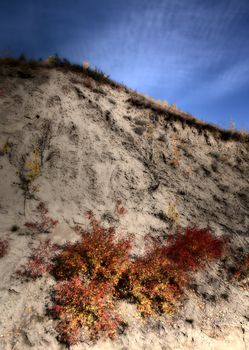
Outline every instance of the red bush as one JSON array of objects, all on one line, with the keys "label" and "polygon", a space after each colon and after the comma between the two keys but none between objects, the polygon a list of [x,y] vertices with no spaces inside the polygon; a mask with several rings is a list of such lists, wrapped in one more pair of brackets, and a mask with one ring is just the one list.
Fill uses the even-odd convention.
[{"label": "red bush", "polygon": [[54,244],[53,244],[51,240],[47,240],[45,241],[40,243],[38,247],[32,250],[32,254],[28,257],[28,260],[26,264],[21,266],[21,269],[16,271],[18,275],[27,277],[29,279],[35,279],[42,276],[44,273],[49,272],[52,270],[53,266],[52,259],[58,250],[58,246]]},{"label": "red bush", "polygon": [[91,341],[103,336],[114,337],[119,329],[121,319],[115,311],[113,295],[114,295],[113,285],[108,282],[102,282],[94,279],[83,285],[83,281],[78,277],[74,277],[68,281],[58,282],[55,287],[54,304],[49,311],[54,318],[60,319],[56,328],[60,335],[59,337],[61,341],[69,345],[72,345],[85,338],[90,337]]},{"label": "red bush", "polygon": [[29,222],[25,223],[25,226],[30,229],[33,233],[48,233],[58,224],[58,220],[54,220],[48,216],[48,210],[43,202],[40,202],[40,203],[37,207],[40,217],[40,221],[34,222]]},{"label": "red bush", "polygon": [[83,257],[84,255],[83,247],[78,242],[74,244],[69,243],[65,244],[62,248],[62,252],[56,257],[55,261],[55,265],[51,272],[56,279],[64,280],[69,279],[75,276],[78,276],[83,273],[87,273],[87,266],[86,262]]},{"label": "red bush", "polygon": [[6,240],[0,240],[0,258],[1,258],[7,254],[9,246],[9,242]]},{"label": "red bush", "polygon": [[157,313],[165,313],[173,312],[174,308],[182,293],[182,289],[187,279],[185,274],[177,270],[174,265],[167,257],[164,253],[161,247],[155,248],[151,252],[141,257],[134,261],[127,272],[125,273],[118,286],[119,295],[123,298],[127,298],[138,304],[138,309],[141,313],[142,316],[153,316]]},{"label": "red bush", "polygon": [[157,313],[169,313],[173,311],[191,277],[190,272],[196,270],[205,266],[208,261],[221,257],[224,247],[224,242],[214,237],[210,230],[206,229],[187,228],[184,232],[179,232],[175,241],[171,239],[162,244],[154,239],[152,248],[148,249],[145,255],[134,261],[129,269],[123,277],[119,284],[119,292],[122,297],[128,297],[137,302],[139,310],[143,316],[152,316]]},{"label": "red bush", "polygon": [[74,229],[81,235],[81,241],[73,244],[70,243],[65,245],[61,254],[56,259],[55,266],[52,272],[57,279],[67,279],[72,277],[82,275],[82,273],[86,274],[88,278],[92,278],[104,281],[108,280],[115,284],[117,283],[120,276],[127,267],[129,263],[129,255],[131,248],[131,243],[129,239],[117,240],[115,238],[115,230],[113,227],[107,228],[102,227],[98,221],[94,217],[92,213],[88,211],[88,217],[91,224],[91,230],[89,231],[85,230],[78,226]]},{"label": "red bush", "polygon": [[223,240],[216,238],[213,234],[210,229],[200,229],[189,227],[183,232],[179,230],[177,237],[175,241],[171,241],[169,245],[167,246],[166,251],[167,256],[176,264],[178,268],[187,271],[194,271],[205,266],[205,264],[209,261],[220,258],[224,250],[225,244]]},{"label": "red bush", "polygon": [[75,227],[76,232],[82,235],[80,241],[75,243],[67,243],[62,247],[62,251],[54,260],[54,266],[51,272],[56,279],[60,280],[55,288],[54,304],[50,311],[52,316],[59,319],[57,330],[60,335],[60,340],[69,345],[71,345],[81,340],[83,334],[87,331],[92,340],[105,335],[113,337],[119,329],[121,321],[114,309],[115,303],[115,288],[124,271],[128,268],[130,262],[129,259],[131,244],[129,239],[116,240],[114,227],[104,229],[94,217],[92,213],[88,211],[87,215],[91,223],[91,227],[90,231],[82,229],[79,225]]}]

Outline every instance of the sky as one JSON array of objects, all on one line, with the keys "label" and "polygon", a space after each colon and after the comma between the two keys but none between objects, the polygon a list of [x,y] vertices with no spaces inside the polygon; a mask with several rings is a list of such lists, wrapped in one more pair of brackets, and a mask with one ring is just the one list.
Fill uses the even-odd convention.
[{"label": "sky", "polygon": [[249,129],[249,0],[42,0],[0,0],[0,52],[2,56],[8,53],[18,57],[22,52],[29,58],[45,58],[56,53],[76,63],[82,63],[85,59],[94,67],[98,67],[112,78],[140,92],[158,99],[167,100],[169,104],[175,103],[181,109],[203,120],[228,128],[233,119],[236,129]]}]

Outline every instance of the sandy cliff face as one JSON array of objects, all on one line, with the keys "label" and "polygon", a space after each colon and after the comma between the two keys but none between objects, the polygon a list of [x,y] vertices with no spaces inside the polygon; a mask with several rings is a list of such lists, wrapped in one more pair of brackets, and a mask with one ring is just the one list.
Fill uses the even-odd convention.
[{"label": "sandy cliff face", "polygon": [[[51,217],[58,219],[60,223],[48,237],[58,243],[78,239],[72,228],[76,223],[87,224],[84,213],[90,209],[106,224],[115,225],[121,234],[134,233],[134,254],[142,253],[145,234],[150,233],[157,237],[162,237],[173,231],[177,225],[186,226],[211,227],[217,236],[226,236],[232,258],[223,263],[233,266],[233,256],[249,247],[249,149],[248,142],[240,142],[231,138],[225,141],[217,134],[205,128],[201,129],[178,120],[171,121],[167,116],[147,108],[136,107],[129,101],[132,93],[129,89],[101,85],[76,73],[47,68],[31,69],[29,75],[21,74],[19,68],[3,66],[0,72],[0,174],[1,178],[0,195],[0,236],[10,240],[10,252],[0,260],[1,281],[0,326],[0,349],[64,349],[56,340],[52,321],[45,314],[45,306],[49,299],[49,288],[54,283],[52,277],[46,276],[34,282],[22,283],[13,276],[14,271],[25,261],[31,249],[49,235],[32,236],[25,234],[24,223],[35,218],[37,204],[41,201],[47,205]],[[141,323],[132,317],[133,309],[128,305],[122,305],[131,325],[128,332],[115,341],[100,341],[95,345],[79,344],[74,349],[245,349],[249,346],[249,299],[248,290],[228,282],[219,264],[210,264],[209,268],[197,274],[195,291],[190,289],[185,302],[179,313],[161,322]],[[115,205],[120,198],[128,213],[120,218],[115,213]],[[15,232],[11,232],[11,227],[15,224],[21,228]],[[25,176],[32,180],[28,189],[25,181]],[[42,147],[42,154],[36,150]]]}]

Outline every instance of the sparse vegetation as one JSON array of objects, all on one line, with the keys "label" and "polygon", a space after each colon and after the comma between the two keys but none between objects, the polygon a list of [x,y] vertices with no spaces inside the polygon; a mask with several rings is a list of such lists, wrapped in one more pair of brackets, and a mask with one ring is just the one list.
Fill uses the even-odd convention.
[{"label": "sparse vegetation", "polygon": [[159,103],[157,101],[150,98],[147,98],[143,95],[136,92],[132,92],[131,96],[127,100],[127,102],[139,108],[149,109],[155,112],[164,117],[165,121],[169,122],[172,121],[179,121],[186,125],[193,126],[201,133],[206,130],[212,133],[215,138],[219,138],[225,141],[229,140],[233,140],[245,143],[249,143],[249,132],[244,133],[237,130],[226,130],[218,127],[218,126],[202,121],[187,113],[181,110],[174,103],[170,108],[167,104]]},{"label": "sparse vegetation", "polygon": [[36,145],[31,152],[22,156],[19,163],[19,171],[20,187],[22,188],[24,196],[24,211],[25,213],[26,200],[34,197],[34,195],[38,190],[38,186],[33,185],[35,181],[41,174],[42,168],[44,164],[45,152],[49,149],[52,137],[52,124],[50,120],[44,120],[43,124],[42,122],[41,132],[36,142]]},{"label": "sparse vegetation", "polygon": [[42,169],[44,162],[45,151],[49,149],[52,137],[52,124],[50,120],[45,120],[42,125],[41,130],[41,134],[38,139],[37,142],[37,151],[39,152],[40,160],[40,166]]},{"label": "sparse vegetation", "polygon": [[83,69],[86,70],[89,68],[89,62],[85,60],[84,62],[83,60]]},{"label": "sparse vegetation", "polygon": [[0,240],[0,258],[4,257],[7,253],[9,248],[9,244],[8,240]]},{"label": "sparse vegetation", "polygon": [[[18,67],[24,70],[30,68],[34,69],[43,67],[63,69],[65,71],[71,71],[79,73],[83,76],[92,78],[102,84],[106,84],[118,88],[122,88],[127,92],[132,92],[132,96],[126,101],[140,108],[148,108],[155,112],[164,116],[166,121],[175,121],[177,120],[185,124],[194,126],[201,131],[208,130],[216,137],[220,137],[223,141],[232,140],[248,143],[249,139],[249,135],[248,132],[241,132],[237,130],[225,130],[218,127],[218,126],[206,123],[181,110],[174,104],[169,108],[168,103],[159,102],[145,96],[134,91],[130,91],[127,87],[112,80],[98,68],[93,69],[89,67],[85,68],[80,64],[75,64],[64,58],[57,57],[59,55],[49,56],[48,60],[37,60],[39,61],[31,60],[18,59],[11,57],[0,58],[0,66]],[[31,75],[26,73],[27,77],[31,77]]]},{"label": "sparse vegetation", "polygon": [[148,141],[151,143],[151,148],[150,161],[154,162],[155,160],[155,143],[154,134],[156,130],[157,126],[156,120],[152,119],[154,120],[150,120],[150,123],[148,124],[146,129]]},{"label": "sparse vegetation", "polygon": [[230,121],[229,129],[232,131],[235,131],[236,130],[235,126],[235,122],[233,118],[231,118]]},{"label": "sparse vegetation", "polygon": [[172,164],[175,168],[179,167],[180,163],[181,156],[178,148],[177,141],[176,137],[175,136],[172,140],[172,149],[173,159],[171,163],[172,163]]},{"label": "sparse vegetation", "polygon": [[26,180],[30,187],[35,180],[40,174],[41,170],[41,166],[39,154],[39,150],[36,148],[34,148],[30,156],[31,157],[26,158],[25,161],[23,171],[23,173],[26,178]]},{"label": "sparse vegetation", "polygon": [[99,69],[97,68],[93,69],[89,68],[88,69],[84,71],[88,74],[87,75],[96,81],[100,82],[101,83],[108,84],[110,81],[110,79],[108,75],[107,75]]},{"label": "sparse vegetation", "polygon": [[[24,71],[30,68],[40,68],[44,67],[49,68],[55,68],[62,69],[66,71],[71,71],[79,73],[84,76],[89,77],[103,84],[107,84],[118,88],[122,85],[114,81],[109,78],[109,76],[104,73],[98,68],[91,68],[90,66],[71,63],[70,61],[65,58],[60,58],[57,54],[49,56],[46,60],[38,60],[40,61],[30,60],[26,59],[26,60],[10,57],[0,58],[0,66],[2,65],[21,68]],[[22,73],[22,71],[19,72]]]},{"label": "sparse vegetation", "polygon": [[241,262],[239,266],[239,267],[236,268],[235,274],[236,278],[237,278],[241,281],[242,281],[249,278],[249,254],[247,254]]},{"label": "sparse vegetation", "polygon": [[127,211],[125,207],[123,207],[122,202],[120,199],[119,200],[118,199],[116,203],[115,212],[119,215],[123,215],[127,213]]},{"label": "sparse vegetation", "polygon": [[[52,129],[50,120],[45,120],[42,125],[40,135],[37,140],[36,143],[31,152],[23,154],[20,158],[18,166],[18,173],[20,182],[19,185],[23,191],[24,199],[24,213],[25,211],[27,198],[28,199],[34,198],[34,194],[38,191],[38,186],[34,185],[35,180],[40,176],[44,162],[45,152],[49,149],[52,137]],[[1,149],[0,147],[0,156],[9,155],[9,160],[11,163],[11,153],[13,145],[11,142],[7,141]]]},{"label": "sparse vegetation", "polygon": [[0,156],[8,155],[10,153],[12,146],[12,144],[7,141],[3,146],[4,147],[0,148]]},{"label": "sparse vegetation", "polygon": [[179,223],[179,213],[178,211],[175,203],[170,203],[166,208],[166,214],[167,216],[171,221],[174,225],[178,225]]},{"label": "sparse vegetation", "polygon": [[28,279],[36,279],[42,276],[43,274],[52,270],[53,266],[52,258],[54,257],[58,249],[58,246],[52,243],[52,241],[48,239],[40,243],[38,247],[32,250],[32,252],[28,259],[26,264],[21,266],[16,272],[18,276],[27,278]]},{"label": "sparse vegetation", "polygon": [[85,77],[84,82],[83,80],[83,85],[89,89],[93,90],[95,88],[95,84],[94,80],[89,77]]},{"label": "sparse vegetation", "polygon": [[40,176],[41,170],[40,156],[39,152],[37,148],[34,148],[31,154],[25,155],[22,156],[19,163],[19,172],[20,186],[23,191],[24,199],[24,211],[25,213],[26,204],[26,200],[34,197],[34,193],[39,189],[33,184],[36,179]]},{"label": "sparse vegetation", "polygon": [[48,210],[43,202],[40,202],[38,206],[37,205],[37,209],[39,216],[40,216],[39,221],[33,222],[26,222],[25,225],[31,232],[36,234],[45,233],[49,233],[58,223],[58,221],[53,219],[48,216]]},{"label": "sparse vegetation", "polygon": [[21,55],[20,53],[19,60],[22,61],[26,61],[26,56],[22,53]]}]

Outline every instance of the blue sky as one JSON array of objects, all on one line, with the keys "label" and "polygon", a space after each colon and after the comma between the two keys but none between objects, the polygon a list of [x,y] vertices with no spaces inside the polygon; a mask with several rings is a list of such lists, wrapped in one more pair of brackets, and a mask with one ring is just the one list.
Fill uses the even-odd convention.
[{"label": "blue sky", "polygon": [[88,60],[92,66],[96,66],[115,79],[138,91],[170,103],[174,102],[182,109],[200,118],[224,127],[229,127],[231,117],[235,122],[236,128],[249,128],[249,0],[69,0],[21,0],[0,0],[0,53],[9,50],[15,55],[23,53],[32,58],[46,57],[56,52],[61,56],[78,63]]}]

